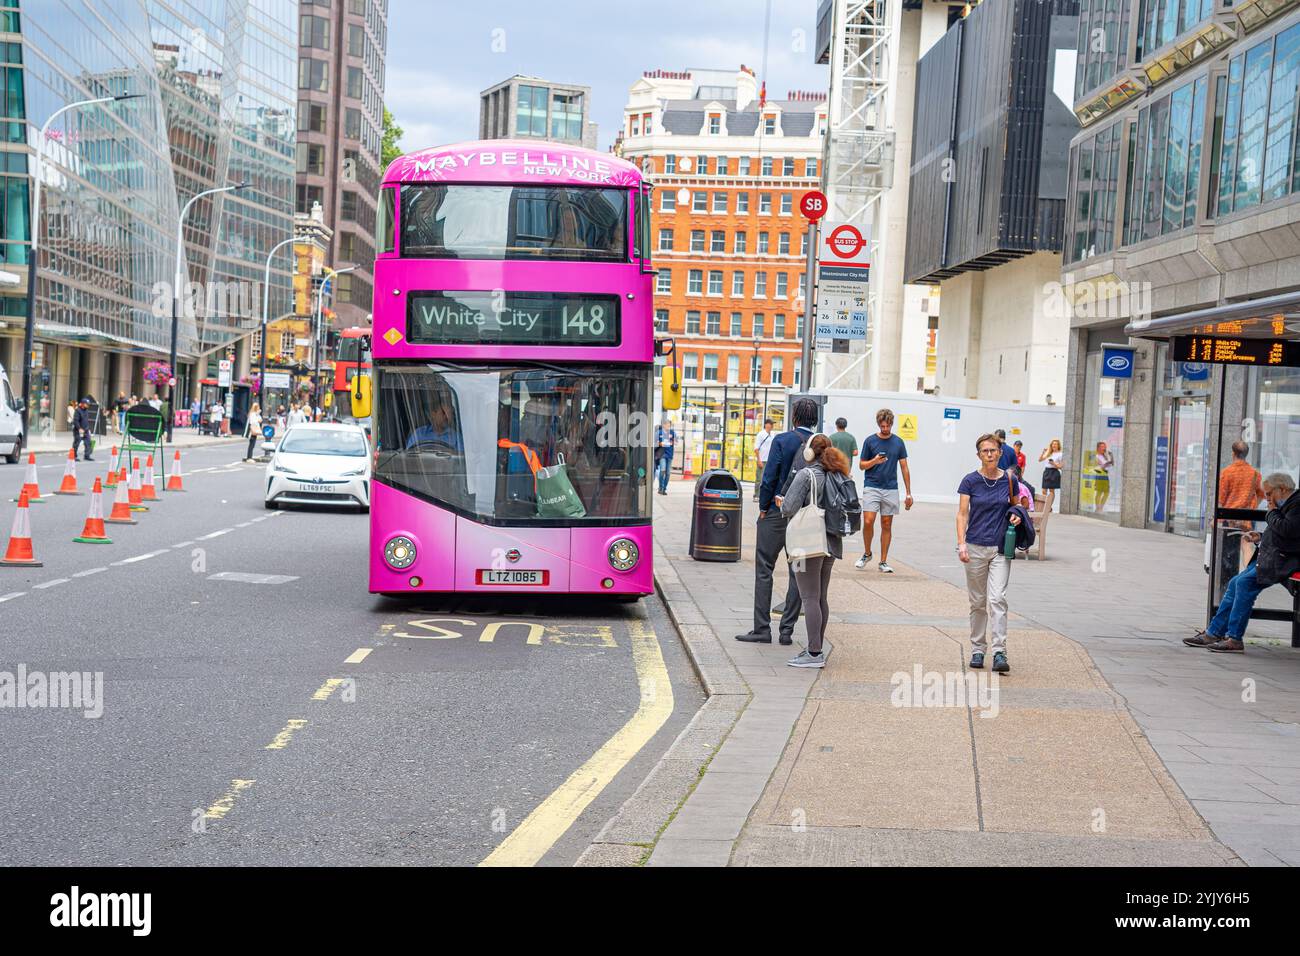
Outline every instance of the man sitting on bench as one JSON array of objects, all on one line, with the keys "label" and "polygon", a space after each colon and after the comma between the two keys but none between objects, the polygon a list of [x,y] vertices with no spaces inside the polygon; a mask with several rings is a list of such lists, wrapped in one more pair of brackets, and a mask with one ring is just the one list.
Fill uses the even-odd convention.
[{"label": "man sitting on bench", "polygon": [[1263,588],[1283,581],[1300,569],[1300,496],[1295,495],[1295,482],[1287,473],[1273,473],[1264,481],[1263,488],[1268,502],[1267,527],[1262,536],[1254,531],[1248,533],[1247,540],[1259,543],[1259,547],[1247,568],[1229,580],[1217,611],[1207,628],[1183,642],[1188,646],[1207,648],[1213,652],[1244,653],[1244,634],[1255,602]]}]

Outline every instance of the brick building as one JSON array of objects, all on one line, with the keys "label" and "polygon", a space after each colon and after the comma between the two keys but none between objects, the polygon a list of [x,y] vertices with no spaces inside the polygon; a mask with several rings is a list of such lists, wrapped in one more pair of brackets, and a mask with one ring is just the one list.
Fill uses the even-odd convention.
[{"label": "brick building", "polygon": [[798,386],[800,379],[800,324],[802,320],[807,224],[799,212],[800,197],[819,186],[819,159],[826,114],[825,93],[791,93],[786,99],[761,102],[755,75],[743,66],[738,72],[706,70],[648,72],[631,87],[618,149],[625,158],[643,165],[655,183],[652,227],[658,282],[655,301],[657,330],[675,335],[686,384]]}]

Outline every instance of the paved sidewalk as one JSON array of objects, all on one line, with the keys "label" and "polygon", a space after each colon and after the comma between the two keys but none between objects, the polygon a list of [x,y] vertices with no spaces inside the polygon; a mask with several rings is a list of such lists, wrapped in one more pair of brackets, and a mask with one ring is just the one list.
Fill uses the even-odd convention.
[{"label": "paved sidewalk", "polygon": [[[1052,517],[1048,562],[1017,561],[1011,577],[1011,674],[997,683],[996,709],[952,698],[968,657],[967,607],[950,506],[920,505],[897,519],[892,576],[851,567],[858,545],[847,546],[832,587],[831,653],[821,674],[783,666],[796,648],[741,644],[731,639],[750,625],[753,505],[746,499],[745,548],[741,563],[699,563],[686,556],[691,485],[674,481],[668,497],[656,497],[656,577],[711,693],[732,700],[753,696],[655,847],[649,865],[1070,863],[1128,865],[1280,864],[1300,861],[1300,652],[1290,649],[1285,625],[1253,627],[1246,655],[1215,655],[1182,647],[1180,639],[1203,623],[1204,583],[1199,542],[1061,515]],[[947,700],[917,696],[920,706],[900,706],[901,674],[949,684]]]}]

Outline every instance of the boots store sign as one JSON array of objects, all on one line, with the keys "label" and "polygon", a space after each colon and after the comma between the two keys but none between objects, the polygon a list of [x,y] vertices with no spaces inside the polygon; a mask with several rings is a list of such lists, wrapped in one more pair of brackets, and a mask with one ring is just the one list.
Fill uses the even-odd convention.
[{"label": "boots store sign", "polygon": [[1133,361],[1134,351],[1131,347],[1109,346],[1103,346],[1101,377],[1132,379],[1133,373]]}]

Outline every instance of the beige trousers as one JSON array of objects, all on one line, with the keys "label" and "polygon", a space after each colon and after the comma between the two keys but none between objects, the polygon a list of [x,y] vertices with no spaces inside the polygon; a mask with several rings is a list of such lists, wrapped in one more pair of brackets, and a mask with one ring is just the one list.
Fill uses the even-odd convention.
[{"label": "beige trousers", "polygon": [[967,549],[970,560],[965,566],[970,606],[971,641],[974,651],[984,653],[987,648],[986,633],[992,631],[992,653],[1006,652],[1008,608],[1006,594],[1009,578],[1010,563],[998,546],[968,545]]}]

